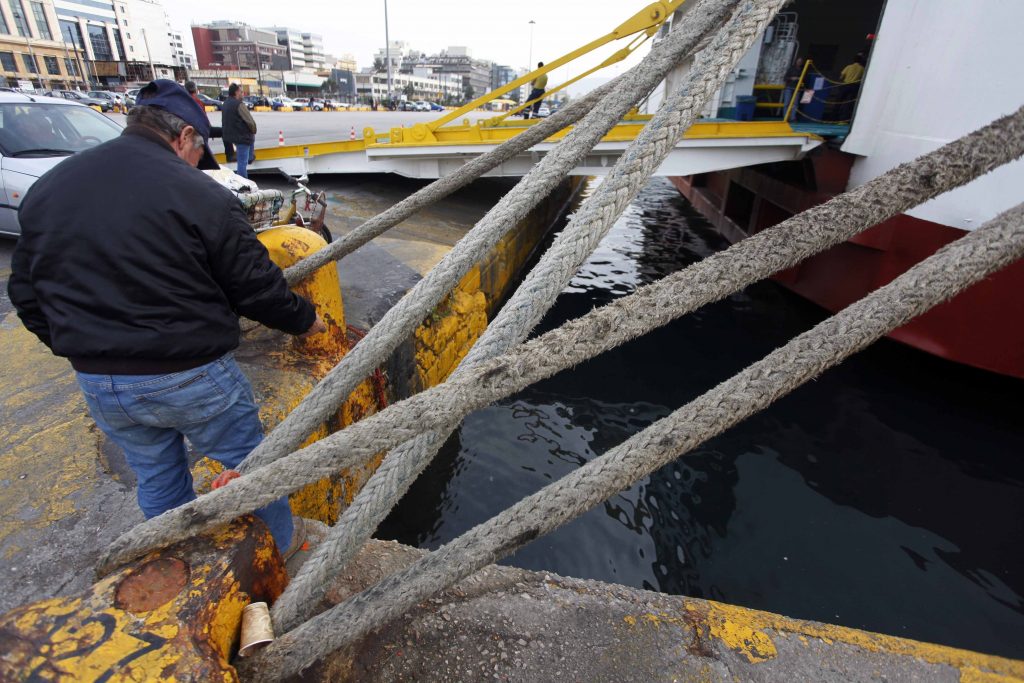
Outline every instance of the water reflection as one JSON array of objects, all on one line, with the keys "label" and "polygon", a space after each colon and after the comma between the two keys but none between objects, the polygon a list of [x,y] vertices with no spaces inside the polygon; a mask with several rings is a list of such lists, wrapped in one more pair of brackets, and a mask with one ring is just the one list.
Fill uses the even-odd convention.
[{"label": "water reflection", "polygon": [[[1024,657],[1024,469],[1021,383],[964,369],[884,341],[622,493],[565,527],[527,546],[507,561],[516,566],[731,602],[757,608],[1015,657]],[[380,533],[432,549],[604,452],[821,320],[824,313],[770,283],[762,283],[468,417]],[[549,329],[725,246],[666,182],[650,184],[566,290],[537,332]]]}]

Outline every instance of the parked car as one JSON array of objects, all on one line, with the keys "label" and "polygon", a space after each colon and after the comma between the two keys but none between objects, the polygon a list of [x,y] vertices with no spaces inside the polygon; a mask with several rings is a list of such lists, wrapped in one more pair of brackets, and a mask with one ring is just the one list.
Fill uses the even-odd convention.
[{"label": "parked car", "polygon": [[428,102],[422,101],[414,101],[415,111],[430,111],[430,107]]},{"label": "parked car", "polygon": [[215,107],[216,111],[221,111],[224,103],[219,100],[213,98],[203,93],[197,93],[197,98],[206,106],[210,106]]},{"label": "parked car", "polygon": [[415,111],[416,107],[415,103],[411,101],[406,100],[399,102],[397,109],[400,111]]},{"label": "parked car", "polygon": [[123,128],[113,120],[78,102],[77,98],[52,98],[32,97],[24,94],[0,92],[0,193],[5,194],[6,200],[0,207],[0,234],[17,237],[21,231],[17,216],[17,211],[22,197],[36,180],[67,157],[113,139],[121,134]]},{"label": "parked car", "polygon": [[257,106],[266,107],[271,106],[270,100],[266,97],[261,95],[252,95],[242,98],[250,110]]},{"label": "parked car", "polygon": [[444,107],[439,104],[432,102],[428,102],[429,107],[431,111],[444,111]]},{"label": "parked car", "polygon": [[544,118],[550,115],[550,108],[546,105],[542,104],[536,113],[536,117],[540,118]]},{"label": "parked car", "polygon": [[279,110],[285,106],[290,107],[294,110],[302,110],[306,109],[306,105],[301,102],[292,99],[286,96],[279,96],[271,99],[271,105],[274,110]]},{"label": "parked car", "polygon": [[81,92],[69,90],[54,90],[44,93],[46,96],[65,99],[89,106],[98,106],[104,113],[113,110],[113,102],[110,100],[93,98]]},{"label": "parked car", "polygon": [[321,111],[325,109],[329,108],[329,101],[315,98],[310,98],[308,101],[308,106],[310,110],[317,111]]},{"label": "parked car", "polygon": [[86,95],[95,99],[111,101],[112,107],[121,107],[124,102],[124,98],[122,94],[108,91],[90,91],[86,93]]},{"label": "parked car", "polygon": [[141,88],[135,88],[133,89],[129,89],[125,94],[126,104],[130,107],[135,105],[137,96]]}]

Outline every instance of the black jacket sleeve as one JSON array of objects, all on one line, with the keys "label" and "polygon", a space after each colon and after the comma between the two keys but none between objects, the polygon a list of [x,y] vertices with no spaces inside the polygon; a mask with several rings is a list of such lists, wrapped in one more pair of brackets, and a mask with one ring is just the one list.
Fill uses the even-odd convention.
[{"label": "black jacket sleeve", "polygon": [[12,258],[12,270],[8,284],[8,295],[25,327],[39,338],[46,346],[51,347],[51,338],[49,324],[39,305],[30,276],[30,261],[26,239],[22,238],[17,243]]},{"label": "black jacket sleeve", "polygon": [[296,335],[306,332],[314,322],[316,315],[314,307],[305,299],[290,291],[282,272],[270,259],[266,249],[258,240],[241,206],[236,202],[231,202],[222,225],[218,229],[208,257],[213,276],[227,296],[233,309],[238,313],[272,328]]}]

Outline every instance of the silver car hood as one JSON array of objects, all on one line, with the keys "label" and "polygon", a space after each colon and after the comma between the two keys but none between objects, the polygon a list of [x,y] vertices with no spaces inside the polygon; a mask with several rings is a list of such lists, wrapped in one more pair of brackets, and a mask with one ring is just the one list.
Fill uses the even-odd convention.
[{"label": "silver car hood", "polygon": [[2,167],[4,171],[16,172],[33,177],[38,178],[64,160],[68,156],[59,156],[55,157],[43,157],[31,158],[3,157],[2,162]]}]

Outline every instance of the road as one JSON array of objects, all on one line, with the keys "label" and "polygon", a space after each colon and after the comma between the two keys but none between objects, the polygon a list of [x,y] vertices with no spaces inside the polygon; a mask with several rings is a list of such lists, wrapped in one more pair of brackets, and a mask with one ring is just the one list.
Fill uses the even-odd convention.
[{"label": "road", "polygon": [[[347,140],[354,126],[356,138],[362,138],[362,129],[368,126],[380,131],[402,126],[409,127],[416,123],[433,121],[441,116],[441,112],[344,111],[340,112],[252,112],[257,125],[256,148],[278,145],[279,132],[283,133],[286,144],[295,144]],[[493,116],[492,112],[475,111],[465,116],[472,121]],[[222,114],[215,112],[208,115],[213,126],[220,126]],[[210,144],[214,152],[224,151],[220,140],[215,140]],[[108,116],[123,125],[126,117],[120,114],[108,114]]]}]

